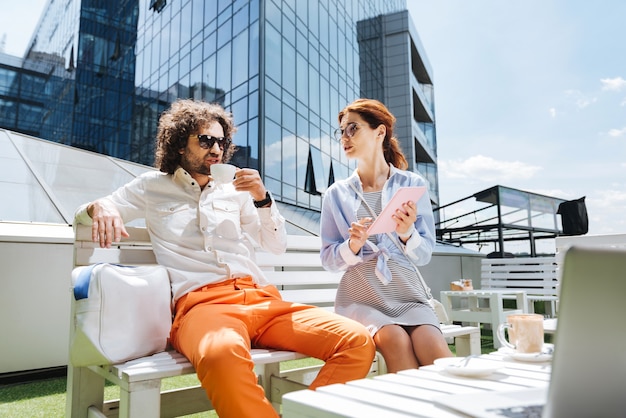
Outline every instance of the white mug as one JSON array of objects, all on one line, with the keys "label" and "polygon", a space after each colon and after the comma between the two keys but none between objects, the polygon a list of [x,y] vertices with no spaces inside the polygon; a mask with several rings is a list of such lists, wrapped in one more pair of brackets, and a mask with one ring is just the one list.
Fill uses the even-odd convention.
[{"label": "white mug", "polygon": [[216,183],[221,184],[225,184],[231,182],[235,176],[236,168],[234,165],[226,164],[213,164],[210,166],[211,176]]},{"label": "white mug", "polygon": [[[520,353],[532,353],[541,352],[544,344],[544,339],[543,316],[538,314],[514,314],[507,317],[507,322],[499,325],[497,332],[497,337],[501,344],[507,347],[515,350]],[[508,329],[508,342],[505,336],[504,329]]]}]

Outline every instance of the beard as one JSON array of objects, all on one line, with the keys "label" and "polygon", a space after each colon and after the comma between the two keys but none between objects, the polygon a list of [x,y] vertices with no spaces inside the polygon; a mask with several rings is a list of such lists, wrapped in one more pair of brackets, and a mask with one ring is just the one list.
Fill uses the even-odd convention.
[{"label": "beard", "polygon": [[180,165],[184,169],[190,173],[196,173],[206,175],[208,176],[210,173],[210,163],[206,162],[204,157],[200,158],[193,155],[189,155],[189,153],[182,154]]}]

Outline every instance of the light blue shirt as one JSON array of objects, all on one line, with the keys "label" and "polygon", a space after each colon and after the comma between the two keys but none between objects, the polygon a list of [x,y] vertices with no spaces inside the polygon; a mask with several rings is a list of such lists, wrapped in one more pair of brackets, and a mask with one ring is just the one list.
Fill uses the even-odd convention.
[{"label": "light blue shirt", "polygon": [[[321,218],[321,235],[322,241],[321,258],[324,268],[330,271],[344,271],[363,262],[378,257],[377,272],[385,276],[387,280],[391,280],[386,260],[391,257],[401,265],[409,269],[413,268],[407,256],[418,266],[426,264],[430,261],[435,244],[435,227],[431,204],[427,191],[417,203],[417,218],[415,224],[415,231],[405,246],[397,237],[395,232],[391,233],[402,248],[402,252],[386,234],[379,234],[377,245],[368,240],[356,256],[349,247],[348,242],[350,225],[357,220],[357,212],[362,202],[350,185],[351,182],[361,194],[363,192],[360,180],[356,171],[349,178],[334,183],[326,192],[323,199]],[[383,208],[400,187],[415,186],[427,186],[426,180],[418,174],[391,167],[390,176],[382,188],[381,201]],[[384,279],[379,277],[384,284]]]}]

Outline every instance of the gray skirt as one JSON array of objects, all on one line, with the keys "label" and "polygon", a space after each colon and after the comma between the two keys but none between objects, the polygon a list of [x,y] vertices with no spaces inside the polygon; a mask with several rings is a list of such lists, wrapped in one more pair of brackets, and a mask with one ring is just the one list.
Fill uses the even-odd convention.
[{"label": "gray skirt", "polygon": [[414,270],[402,267],[392,260],[387,261],[392,275],[391,283],[383,285],[375,275],[376,259],[354,266],[345,273],[340,282],[335,302],[335,309],[337,313],[357,321],[364,325],[373,337],[380,328],[386,325],[395,324],[405,326],[414,326],[428,324],[439,328],[439,321],[435,312],[428,302],[426,292]]}]

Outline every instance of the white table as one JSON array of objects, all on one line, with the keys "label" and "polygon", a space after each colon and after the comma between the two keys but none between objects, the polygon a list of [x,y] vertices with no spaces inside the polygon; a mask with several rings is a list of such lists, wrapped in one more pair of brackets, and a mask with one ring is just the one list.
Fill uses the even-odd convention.
[{"label": "white table", "polygon": [[432,402],[433,397],[447,393],[456,394],[485,391],[505,391],[533,387],[539,388],[548,386],[551,368],[550,363],[529,363],[516,361],[498,351],[481,357],[503,362],[505,367],[484,378],[475,378],[459,377],[448,373],[436,365],[353,381],[343,384],[338,384],[321,387],[315,391],[307,390],[293,392],[283,396],[283,406],[282,417],[293,418],[383,417],[387,418],[402,417],[434,417],[439,418],[464,416],[451,410],[440,407]]}]

